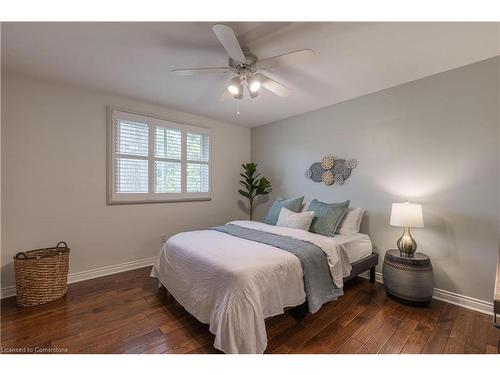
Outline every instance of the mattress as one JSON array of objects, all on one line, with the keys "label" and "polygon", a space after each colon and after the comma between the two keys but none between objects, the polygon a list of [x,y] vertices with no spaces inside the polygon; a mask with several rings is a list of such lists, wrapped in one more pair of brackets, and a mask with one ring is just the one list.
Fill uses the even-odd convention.
[{"label": "mattress", "polygon": [[[373,246],[369,235],[361,233],[357,233],[352,235],[348,235],[336,234],[334,238],[342,247],[348,258],[350,263],[352,263],[363,259],[372,254],[373,250]],[[165,243],[169,236],[166,235],[162,237],[162,245]]]},{"label": "mattress", "polygon": [[359,233],[351,235],[344,235],[338,234],[333,238],[339,243],[346,254],[351,264],[364,258],[372,254],[373,250],[372,242],[367,234]]}]

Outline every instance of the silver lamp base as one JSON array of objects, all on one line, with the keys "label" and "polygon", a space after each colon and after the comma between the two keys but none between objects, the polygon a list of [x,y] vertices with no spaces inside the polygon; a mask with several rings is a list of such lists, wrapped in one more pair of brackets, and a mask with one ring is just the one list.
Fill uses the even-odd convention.
[{"label": "silver lamp base", "polygon": [[413,257],[413,255],[416,251],[417,247],[417,243],[416,242],[411,235],[410,230],[410,228],[406,227],[405,228],[403,234],[398,240],[397,242],[397,246],[400,252],[401,256],[409,257]]}]

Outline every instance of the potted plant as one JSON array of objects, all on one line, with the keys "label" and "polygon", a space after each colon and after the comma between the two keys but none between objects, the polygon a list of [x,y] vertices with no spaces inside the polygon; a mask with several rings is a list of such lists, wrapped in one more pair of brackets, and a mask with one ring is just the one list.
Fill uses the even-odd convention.
[{"label": "potted plant", "polygon": [[239,175],[244,179],[239,181],[244,187],[244,189],[238,189],[239,194],[248,199],[249,212],[250,220],[254,219],[253,218],[253,206],[254,200],[257,196],[262,195],[268,195],[271,191],[271,182],[264,177],[260,177],[260,173],[256,172],[257,164],[253,163],[248,163],[246,164],[242,164],[243,172]]}]

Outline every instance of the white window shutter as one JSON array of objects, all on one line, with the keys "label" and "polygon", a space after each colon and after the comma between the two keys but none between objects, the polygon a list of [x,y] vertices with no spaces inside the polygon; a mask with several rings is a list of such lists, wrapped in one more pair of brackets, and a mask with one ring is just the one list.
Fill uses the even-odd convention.
[{"label": "white window shutter", "polygon": [[116,160],[115,165],[115,191],[118,193],[148,193],[148,124],[118,119],[116,122],[115,137]]},{"label": "white window shutter", "polygon": [[209,192],[209,176],[208,165],[202,164],[197,164],[187,163],[187,192]]},{"label": "white window shutter", "polygon": [[201,134],[187,133],[187,161],[197,161],[208,162],[209,156],[209,137],[205,134]]},{"label": "white window shutter", "polygon": [[180,200],[203,200],[210,199],[210,130],[136,114],[110,109],[108,131],[110,135],[108,144],[110,158],[108,170],[108,203],[118,203],[165,202]]},{"label": "white window shutter", "polygon": [[162,127],[156,127],[155,140],[155,157],[180,160],[181,158],[181,140],[182,134],[180,130],[174,129],[170,129]]},{"label": "white window shutter", "polygon": [[186,188],[188,193],[204,193],[209,191],[209,136],[206,134],[199,134],[188,132],[186,136],[187,158],[187,163],[186,172],[187,176],[186,181]]}]

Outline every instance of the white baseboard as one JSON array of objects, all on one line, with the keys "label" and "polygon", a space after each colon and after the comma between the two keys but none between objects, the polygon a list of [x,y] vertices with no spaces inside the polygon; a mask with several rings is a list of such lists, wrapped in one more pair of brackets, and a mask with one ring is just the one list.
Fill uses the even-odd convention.
[{"label": "white baseboard", "polygon": [[[156,257],[151,257],[144,259],[138,260],[115,265],[98,268],[91,270],[78,272],[68,275],[68,284],[95,278],[135,269],[154,265]],[[434,292],[433,298],[445,302],[490,315],[493,315],[493,303],[462,295],[448,291],[436,288]],[[1,299],[13,296],[16,294],[15,286],[1,288]],[[376,272],[376,281],[383,284],[383,277],[380,272]],[[368,272],[359,275],[365,278],[369,278]]]},{"label": "white baseboard", "polygon": [[[156,260],[156,256],[144,259],[132,261],[115,265],[102,267],[86,271],[76,272],[68,275],[68,284],[95,278],[109,275],[118,273],[143,267],[152,266]],[[16,292],[15,286],[9,286],[1,289],[1,300],[8,297],[15,296]]]},{"label": "white baseboard", "polygon": [[493,315],[493,303],[492,303],[467,296],[440,289],[435,288],[433,298],[438,300],[459,306],[472,310],[476,311],[490,315]]},{"label": "white baseboard", "polygon": [[[462,307],[490,315],[493,315],[493,303],[491,302],[481,300],[471,297],[459,294],[441,289],[435,288],[434,290],[433,299],[439,300],[445,302]],[[375,278],[376,282],[383,283],[383,278],[382,273],[376,272]],[[360,276],[365,278],[369,278],[369,274],[368,271],[360,275]]]},{"label": "white baseboard", "polygon": [[16,294],[16,290],[15,286],[11,286],[9,287],[5,287],[1,289],[1,299],[17,295]]}]

